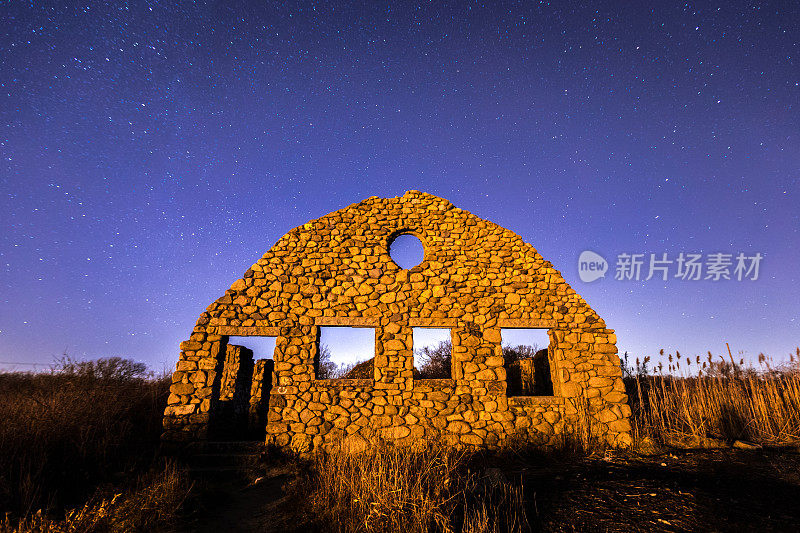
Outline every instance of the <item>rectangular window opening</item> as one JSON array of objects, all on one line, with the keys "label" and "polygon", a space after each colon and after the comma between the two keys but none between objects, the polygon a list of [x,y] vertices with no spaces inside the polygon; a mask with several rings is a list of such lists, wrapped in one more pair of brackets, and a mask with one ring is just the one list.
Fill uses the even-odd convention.
[{"label": "rectangular window opening", "polygon": [[253,360],[266,359],[273,360],[276,344],[276,336],[229,336],[228,341],[228,345],[238,345],[253,351]]},{"label": "rectangular window opening", "polygon": [[452,338],[450,329],[440,328],[427,328],[417,327],[412,330],[414,379],[452,379]]},{"label": "rectangular window opening", "polygon": [[319,340],[316,361],[316,379],[374,379],[375,328],[336,326],[321,326],[319,330]]},{"label": "rectangular window opening", "polygon": [[548,330],[535,328],[502,328],[501,333],[503,358],[507,379],[507,396],[553,396],[552,371],[550,367]]}]

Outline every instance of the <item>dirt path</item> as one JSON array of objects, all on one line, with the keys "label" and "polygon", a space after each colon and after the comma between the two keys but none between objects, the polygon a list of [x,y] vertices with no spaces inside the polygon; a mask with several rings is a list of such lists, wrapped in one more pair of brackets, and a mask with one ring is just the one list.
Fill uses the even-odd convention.
[{"label": "dirt path", "polygon": [[222,533],[230,531],[245,533],[278,533],[309,532],[314,531],[309,517],[298,511],[298,507],[287,490],[289,486],[297,477],[297,469],[289,465],[266,466],[265,476],[253,485],[234,479],[220,480],[208,479],[198,483],[199,500],[191,513],[190,520],[180,533]]}]

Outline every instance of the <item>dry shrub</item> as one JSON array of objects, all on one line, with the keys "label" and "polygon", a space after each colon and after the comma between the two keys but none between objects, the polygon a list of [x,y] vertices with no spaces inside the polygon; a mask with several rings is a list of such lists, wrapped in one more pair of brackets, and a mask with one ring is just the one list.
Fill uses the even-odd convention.
[{"label": "dry shrub", "polygon": [[634,411],[635,430],[638,438],[650,437],[663,443],[683,442],[689,437],[695,441],[710,438],[723,439],[728,441],[745,440],[768,445],[790,444],[800,441],[800,372],[773,372],[765,375],[752,372],[737,372],[728,375],[706,376],[681,378],[669,376],[643,377],[634,378],[629,384]]},{"label": "dry shrub", "polygon": [[144,471],[151,465],[158,449],[163,409],[168,393],[169,380],[151,380],[136,374],[140,369],[136,364],[114,359],[107,363],[66,361],[58,371],[48,374],[0,374],[0,509],[0,515],[26,516],[38,509],[53,512],[82,505],[101,483],[129,476],[131,472]]},{"label": "dry shrub", "polygon": [[176,525],[179,517],[178,513],[191,487],[188,477],[185,472],[169,463],[163,470],[151,472],[140,477],[135,487],[128,491],[117,493],[99,492],[86,503],[83,507],[67,512],[64,519],[52,519],[41,511],[16,523],[8,515],[0,527],[0,533],[102,533],[164,530],[164,528]]},{"label": "dry shrub", "polygon": [[[467,452],[440,444],[428,444],[411,447],[396,447],[380,444],[361,453],[348,453],[338,450],[314,455],[306,489],[320,524],[332,531],[359,531],[368,532],[401,531],[408,533],[436,531],[445,532],[463,531],[471,533],[501,531],[524,531],[527,526],[522,499],[522,489],[503,482],[488,486],[470,467],[471,456]],[[514,526],[508,527],[509,519]]]}]

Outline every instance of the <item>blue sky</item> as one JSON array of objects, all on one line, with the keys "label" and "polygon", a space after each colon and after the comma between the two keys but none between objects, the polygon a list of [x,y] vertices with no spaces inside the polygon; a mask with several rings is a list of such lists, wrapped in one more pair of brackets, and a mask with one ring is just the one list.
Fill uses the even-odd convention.
[{"label": "blue sky", "polygon": [[[0,279],[0,360],[6,369],[48,364],[64,352],[76,358],[131,357],[159,369],[171,367],[198,314],[289,229],[370,196],[395,197],[410,189],[424,190],[518,233],[552,263],[618,333],[619,347],[638,357],[676,349],[687,355],[725,352],[725,343],[751,361],[761,352],[782,360],[800,343],[798,308],[800,145],[798,138],[800,15],[791,3],[582,4],[508,3],[207,3],[133,2],[122,4],[89,1],[76,6],[9,2],[0,25]],[[758,280],[615,280],[612,272],[619,254],[682,254],[763,254]],[[579,280],[578,256],[588,249],[608,260],[610,275],[588,284]]]}]

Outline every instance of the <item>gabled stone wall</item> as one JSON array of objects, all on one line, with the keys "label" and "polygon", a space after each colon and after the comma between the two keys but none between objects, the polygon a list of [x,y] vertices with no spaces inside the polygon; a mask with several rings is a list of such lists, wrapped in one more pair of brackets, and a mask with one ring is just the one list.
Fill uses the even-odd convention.
[{"label": "gabled stone wall", "polygon": [[[448,200],[411,190],[401,197],[385,199],[373,197],[300,226],[283,237],[201,315],[189,339],[183,343],[165,416],[165,441],[184,441],[206,438],[219,411],[221,377],[224,369],[227,336],[268,335],[277,337],[274,364],[275,379],[269,397],[266,430],[268,441],[302,451],[341,444],[357,450],[379,437],[401,444],[432,437],[454,444],[494,447],[516,438],[548,445],[583,423],[610,445],[625,446],[630,443],[629,409],[623,386],[613,331],[533,248],[514,233],[453,206]],[[507,396],[500,330],[506,327],[546,328],[550,335],[549,356],[554,396]],[[319,326],[344,325],[376,328],[374,379],[315,380]],[[453,331],[452,380],[414,380],[412,327],[445,327]],[[390,259],[389,244],[403,232],[417,236],[426,248],[422,264],[404,271]]]}]

